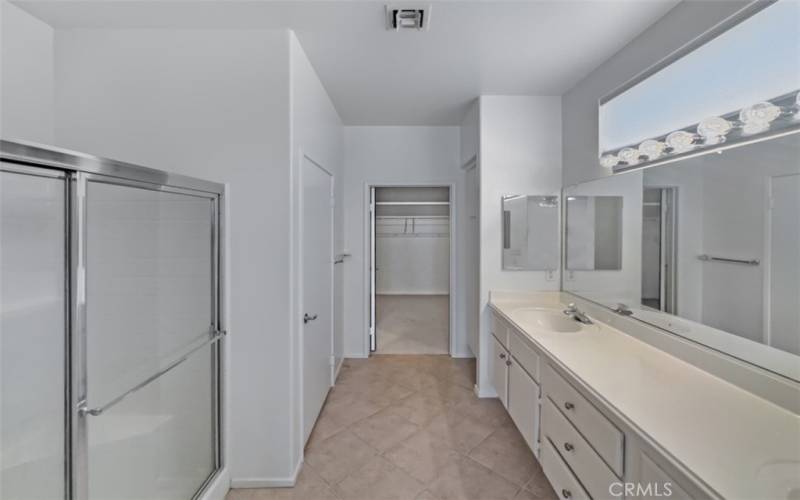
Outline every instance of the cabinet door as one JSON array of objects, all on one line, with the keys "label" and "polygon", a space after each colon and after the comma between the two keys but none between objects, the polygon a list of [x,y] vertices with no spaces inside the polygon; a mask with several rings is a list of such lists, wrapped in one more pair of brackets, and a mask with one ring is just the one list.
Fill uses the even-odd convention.
[{"label": "cabinet door", "polygon": [[536,454],[536,446],[539,422],[539,408],[538,401],[540,388],[521,366],[517,360],[513,358],[509,367],[508,384],[508,412],[531,450]]},{"label": "cabinet door", "polygon": [[508,408],[507,399],[507,394],[508,368],[507,363],[509,359],[508,351],[492,336],[493,355],[491,361],[491,375],[492,383],[504,407]]},{"label": "cabinet door", "polygon": [[663,497],[669,497],[690,500],[696,497],[687,492],[678,481],[669,475],[652,459],[648,455],[642,451],[639,456],[638,473],[638,480],[633,483],[637,486],[632,493],[627,497],[639,499],[649,499]]}]

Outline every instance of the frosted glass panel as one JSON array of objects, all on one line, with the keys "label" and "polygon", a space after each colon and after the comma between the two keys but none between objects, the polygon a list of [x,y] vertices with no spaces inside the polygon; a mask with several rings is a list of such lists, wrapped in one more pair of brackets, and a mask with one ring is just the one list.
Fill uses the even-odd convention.
[{"label": "frosted glass panel", "polygon": [[0,172],[0,351],[0,381],[2,385],[0,405],[0,499],[63,499],[65,494],[64,474],[65,302],[65,180],[7,172]]},{"label": "frosted glass panel", "polygon": [[[87,188],[87,339],[87,402],[92,409],[106,404],[160,372],[210,338],[214,318],[212,305],[212,202],[209,198],[89,181]],[[188,359],[99,415],[86,417],[89,442],[89,499],[190,499],[215,469],[214,370],[213,347],[207,346],[191,354]]]},{"label": "frosted glass panel", "polygon": [[87,190],[87,315],[88,401],[91,406],[103,405],[186,352],[191,345],[208,338],[212,323],[212,254],[211,199],[95,182],[89,182]]},{"label": "frosted glass panel", "polygon": [[88,419],[89,447],[89,499],[100,500],[128,499],[133,500],[189,500],[215,469],[211,347],[206,347],[197,352],[185,362],[101,415]]}]

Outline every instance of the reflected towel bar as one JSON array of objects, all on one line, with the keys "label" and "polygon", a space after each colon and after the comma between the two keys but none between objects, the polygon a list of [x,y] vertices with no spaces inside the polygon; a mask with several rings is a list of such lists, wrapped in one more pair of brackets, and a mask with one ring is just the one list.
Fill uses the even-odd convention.
[{"label": "reflected towel bar", "polygon": [[201,344],[195,347],[176,360],[171,363],[161,370],[156,373],[102,406],[94,408],[89,408],[84,404],[79,407],[78,412],[82,415],[100,416],[107,410],[119,403],[132,394],[143,388],[167,373],[187,360],[197,351],[220,340],[226,333],[226,331],[216,331],[214,335]]},{"label": "reflected towel bar", "polygon": [[756,266],[760,264],[760,260],[756,259],[737,259],[720,257],[712,256],[706,254],[702,254],[698,256],[698,260],[705,261],[713,261],[729,263],[741,264],[753,266]]}]

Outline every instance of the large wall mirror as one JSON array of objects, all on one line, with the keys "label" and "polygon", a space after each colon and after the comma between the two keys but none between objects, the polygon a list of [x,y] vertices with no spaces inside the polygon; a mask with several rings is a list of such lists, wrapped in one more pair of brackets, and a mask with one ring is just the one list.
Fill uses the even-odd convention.
[{"label": "large wall mirror", "polygon": [[[601,153],[606,156],[600,163],[615,174],[563,189],[566,206],[564,290],[793,380],[800,380],[800,121],[800,3],[780,0],[750,5],[720,31],[719,27],[700,44],[673,62],[644,73],[639,82],[630,83],[601,103]],[[748,61],[735,67],[748,67],[747,75],[727,72],[721,80],[709,74],[714,91],[702,111],[712,118],[696,117],[697,106],[685,103],[693,112],[681,116],[673,105],[646,106],[664,93],[663,80],[688,81],[675,75],[704,61],[712,67],[716,63],[705,58],[724,53],[746,58],[760,54],[758,50],[719,52],[720,47],[739,38],[764,41],[781,46],[753,63],[771,76],[760,84]],[[608,224],[606,241],[620,238],[619,266],[614,269],[577,265],[569,251],[596,239],[597,225],[586,224],[586,218],[570,217],[571,204],[609,196],[620,197],[621,228]],[[745,35],[771,27],[780,32],[778,38]],[[625,108],[638,114],[628,121]],[[678,91],[667,97],[683,99]],[[741,106],[734,114],[726,112]]]}]

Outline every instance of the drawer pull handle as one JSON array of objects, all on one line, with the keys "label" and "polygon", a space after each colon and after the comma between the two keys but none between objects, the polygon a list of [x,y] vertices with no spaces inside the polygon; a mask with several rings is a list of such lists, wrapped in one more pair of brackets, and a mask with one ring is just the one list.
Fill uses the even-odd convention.
[{"label": "drawer pull handle", "polygon": [[572,495],[571,491],[566,489],[562,489],[562,494],[563,498],[567,499],[572,497]]},{"label": "drawer pull handle", "polygon": [[571,410],[574,409],[574,404],[570,402],[565,402],[564,406],[567,410]]},{"label": "drawer pull handle", "polygon": [[574,446],[570,443],[568,443],[568,442],[564,444],[564,447],[566,451],[572,451],[574,450]]},{"label": "drawer pull handle", "polygon": [[499,357],[500,359],[504,359],[506,358],[506,354],[505,353],[501,353],[500,355],[499,353]]},{"label": "drawer pull handle", "polygon": [[509,360],[508,360],[504,363],[508,366],[511,366],[512,362]]}]

